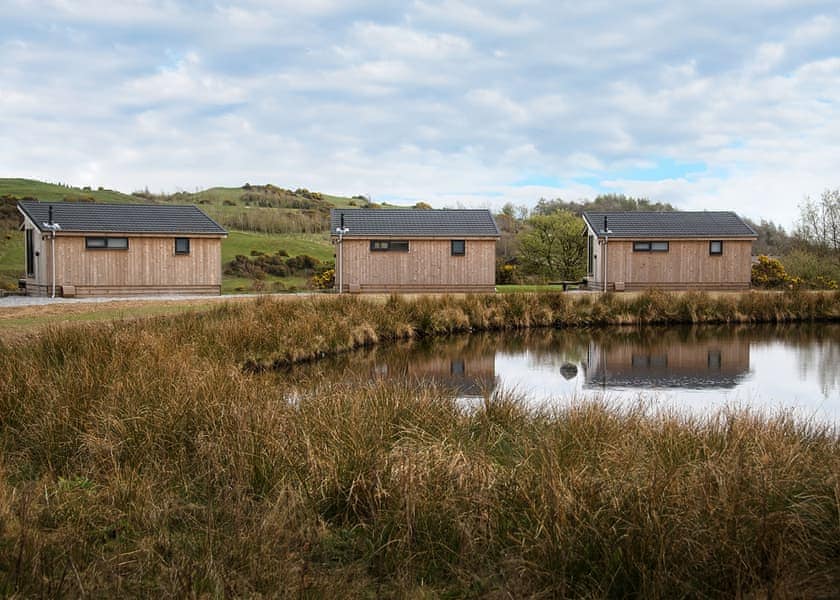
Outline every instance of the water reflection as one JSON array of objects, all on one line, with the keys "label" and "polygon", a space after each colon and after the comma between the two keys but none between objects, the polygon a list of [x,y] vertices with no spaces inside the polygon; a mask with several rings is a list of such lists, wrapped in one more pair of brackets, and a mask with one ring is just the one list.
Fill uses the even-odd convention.
[{"label": "water reflection", "polygon": [[384,345],[289,369],[280,376],[298,381],[348,377],[395,378],[430,381],[453,389],[463,398],[484,398],[499,386],[517,391],[538,404],[597,394],[628,400],[646,394],[704,411],[732,401],[772,408],[797,407],[819,418],[840,421],[840,324],[807,324],[782,326],[727,326],[545,330],[465,335],[440,340]]},{"label": "water reflection", "polygon": [[606,389],[610,387],[661,388],[733,388],[748,374],[750,365],[750,346],[748,340],[732,331],[722,331],[718,328],[693,328],[673,329],[650,328],[641,330],[613,330],[605,334],[597,334],[590,340],[585,368],[585,388]]}]

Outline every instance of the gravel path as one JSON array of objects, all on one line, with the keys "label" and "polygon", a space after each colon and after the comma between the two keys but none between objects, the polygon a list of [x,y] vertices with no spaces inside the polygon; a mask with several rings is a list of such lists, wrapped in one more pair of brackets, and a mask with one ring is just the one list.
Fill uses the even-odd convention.
[{"label": "gravel path", "polygon": [[204,295],[160,295],[148,296],[114,297],[58,298],[27,296],[12,296],[0,297],[0,308],[7,308],[33,306],[53,306],[65,304],[102,303],[113,302],[122,302],[126,301],[139,302],[148,301],[152,302],[161,301],[189,301],[193,300],[214,301],[235,300],[241,298],[257,297],[259,294],[237,294],[233,295],[212,296]]}]

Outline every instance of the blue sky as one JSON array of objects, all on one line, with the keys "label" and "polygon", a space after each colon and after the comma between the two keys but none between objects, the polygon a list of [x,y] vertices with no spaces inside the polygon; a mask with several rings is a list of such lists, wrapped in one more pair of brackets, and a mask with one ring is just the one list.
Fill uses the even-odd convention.
[{"label": "blue sky", "polygon": [[403,202],[425,201],[437,206],[533,205],[541,198],[581,199],[608,192],[644,196],[689,210],[726,209],[793,227],[802,198],[840,185],[840,5],[836,2],[770,0],[743,2],[544,2],[533,0],[424,0],[392,2],[338,0],[219,2],[136,1],[132,2],[1,0],[0,5],[0,176],[28,177],[123,190],[174,191],[251,182]]}]

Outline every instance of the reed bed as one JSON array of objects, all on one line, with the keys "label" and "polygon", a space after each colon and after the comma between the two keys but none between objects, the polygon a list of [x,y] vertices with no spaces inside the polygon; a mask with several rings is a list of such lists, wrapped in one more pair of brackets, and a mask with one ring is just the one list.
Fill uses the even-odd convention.
[{"label": "reed bed", "polygon": [[620,409],[602,401],[569,403],[538,411],[513,394],[498,391],[473,410],[461,409],[452,392],[425,382],[319,381],[296,387],[265,368],[384,341],[470,330],[694,318],[717,322],[838,318],[840,294],[749,295],[717,298],[700,295],[671,296],[652,293],[628,300],[550,295],[370,301],[353,297],[279,302],[268,299],[221,306],[205,313],[49,329],[36,338],[3,348],[0,354],[0,596],[373,596],[692,597],[831,597],[840,584],[840,444],[836,429],[779,415],[732,410],[703,418],[657,412],[646,405]]}]

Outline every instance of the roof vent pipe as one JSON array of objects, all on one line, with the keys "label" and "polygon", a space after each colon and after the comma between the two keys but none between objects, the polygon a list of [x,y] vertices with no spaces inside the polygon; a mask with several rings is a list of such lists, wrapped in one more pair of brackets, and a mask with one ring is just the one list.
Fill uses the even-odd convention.
[{"label": "roof vent pipe", "polygon": [[49,204],[48,211],[48,222],[51,226],[53,223],[53,206]]}]

